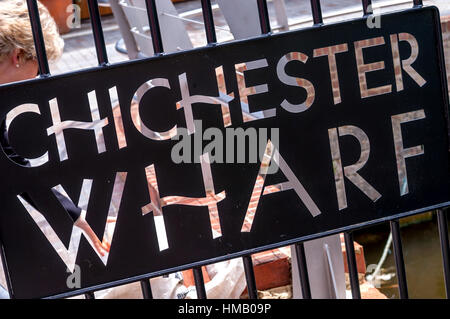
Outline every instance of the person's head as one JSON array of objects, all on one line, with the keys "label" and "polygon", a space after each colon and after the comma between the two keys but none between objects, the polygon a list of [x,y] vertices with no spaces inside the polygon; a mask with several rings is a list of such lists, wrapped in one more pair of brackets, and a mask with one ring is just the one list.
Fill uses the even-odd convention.
[{"label": "person's head", "polygon": [[[36,77],[38,70],[38,64],[36,58],[36,54],[29,16],[27,4],[25,0],[0,0],[0,84],[11,82],[24,80]],[[48,60],[56,60],[61,56],[64,44],[59,34],[57,26],[54,20],[49,13],[45,6],[38,2],[38,6]]]}]

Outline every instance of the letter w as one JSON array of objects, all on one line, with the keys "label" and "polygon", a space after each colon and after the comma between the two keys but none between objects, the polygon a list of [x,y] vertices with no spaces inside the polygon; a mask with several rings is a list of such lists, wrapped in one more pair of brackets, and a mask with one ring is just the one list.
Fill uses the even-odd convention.
[{"label": "letter w", "polygon": [[[18,198],[36,224],[40,229],[69,270],[73,272],[75,268],[75,263],[78,252],[82,233],[103,263],[106,267],[109,254],[107,251],[102,257],[96,250],[94,244],[84,232],[82,229],[74,225],[72,231],[68,247],[61,241],[60,236],[57,235],[44,216],[19,195]],[[118,172],[116,175],[112,194],[107,219],[117,217],[122,197],[125,182],[127,174],[126,172]],[[83,218],[87,213],[87,208],[89,201],[93,180],[84,178],[78,203],[78,207],[82,208]],[[114,233],[115,223],[110,224],[106,223],[102,238],[104,241],[109,232],[112,240]],[[68,198],[70,198],[67,194],[62,186],[59,185],[52,188],[57,190],[62,194]]]}]

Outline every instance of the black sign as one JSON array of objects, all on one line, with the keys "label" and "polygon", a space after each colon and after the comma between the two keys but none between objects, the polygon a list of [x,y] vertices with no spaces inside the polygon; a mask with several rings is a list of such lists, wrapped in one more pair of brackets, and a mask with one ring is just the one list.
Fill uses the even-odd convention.
[{"label": "black sign", "polygon": [[[438,12],[436,8],[410,10],[381,16],[381,27],[369,28],[365,19],[268,36],[41,79],[0,87],[1,113],[6,120],[10,149],[4,145],[0,158],[1,184],[0,233],[14,297],[54,296],[111,283],[121,283],[209,262],[221,260],[448,205],[450,200],[448,120],[448,101]],[[80,275],[79,287],[69,278],[75,272]],[[116,95],[121,107],[114,107]],[[80,214],[87,222],[78,223]]]}]

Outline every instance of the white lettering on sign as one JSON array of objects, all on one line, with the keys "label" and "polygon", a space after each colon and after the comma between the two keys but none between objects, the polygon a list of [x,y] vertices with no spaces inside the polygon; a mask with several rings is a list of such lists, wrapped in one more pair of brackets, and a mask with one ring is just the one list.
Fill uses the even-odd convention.
[{"label": "white lettering on sign", "polygon": [[[236,76],[239,90],[240,102],[243,117],[243,121],[247,122],[276,116],[276,109],[272,108],[267,110],[251,112],[250,109],[250,104],[248,98],[253,95],[263,94],[269,92],[268,85],[265,83],[253,86],[247,86],[246,74],[251,71],[260,69],[267,68],[268,64],[266,59],[257,60],[245,62],[245,69],[242,75],[243,79],[244,80],[240,81],[241,74],[239,70],[239,65],[235,64]],[[250,94],[245,94],[246,90],[252,93]]]},{"label": "white lettering on sign", "polygon": [[[253,224],[260,197],[275,193],[282,191],[294,190],[297,195],[301,200],[313,217],[321,214],[319,209],[302,184],[298,179],[270,140],[267,143],[266,149],[253,190],[243,223],[241,228],[241,232],[250,232]],[[264,187],[265,178],[267,174],[271,161],[274,161],[279,167],[287,179],[286,182],[281,183]]]},{"label": "white lettering on sign", "polygon": [[57,97],[49,101],[49,102],[53,123],[54,124],[47,129],[48,136],[55,135],[59,156],[60,161],[66,161],[68,158],[64,134],[64,130],[70,129],[89,130],[94,130],[98,153],[106,152],[104,139],[102,130],[108,123],[108,118],[99,119],[100,118],[95,91],[88,92],[89,103],[91,114],[92,122],[72,121],[74,120],[61,121],[60,112]]},{"label": "white lettering on sign", "polygon": [[[339,210],[341,210],[347,207],[347,198],[345,189],[344,176],[352,182],[356,186],[367,196],[374,202],[380,198],[381,194],[362,177],[358,172],[368,161],[370,153],[370,143],[368,138],[364,131],[355,126],[342,126],[337,129],[333,128],[328,130],[331,150],[333,161],[333,169],[335,177],[336,190],[337,194]],[[360,145],[361,151],[359,160],[354,164],[343,167],[341,158],[337,131],[339,132],[339,136],[351,135],[357,139]]]},{"label": "white lettering on sign", "polygon": [[368,88],[366,76],[366,73],[376,71],[383,70],[385,67],[385,61],[380,61],[376,62],[367,64],[364,61],[363,49],[386,44],[383,36],[375,38],[364,40],[354,42],[357,67],[358,75],[360,87],[361,98],[366,98],[379,95],[387,94],[392,92],[392,85],[386,85],[379,87],[372,88]]},{"label": "white lettering on sign", "polygon": [[[40,115],[41,115],[41,113],[37,104],[22,104],[9,111],[6,117],[6,122],[8,123],[12,123],[19,115],[27,113],[34,113]],[[47,150],[45,153],[31,161],[29,167],[37,167],[42,165],[48,162],[49,161],[48,152]],[[30,161],[32,159],[30,158],[25,158],[26,161]],[[7,129],[7,135],[9,132],[9,125]]]},{"label": "white lettering on sign", "polygon": [[315,90],[314,86],[311,82],[307,80],[302,78],[298,78],[287,75],[285,68],[288,63],[292,61],[299,61],[305,64],[308,60],[308,56],[300,52],[291,52],[282,57],[279,61],[277,65],[277,75],[280,81],[285,84],[291,86],[295,86],[304,88],[307,92],[307,96],[305,102],[298,104],[293,104],[286,100],[282,100],[281,107],[287,111],[293,113],[299,113],[304,111],[311,107],[314,102],[315,98]]},{"label": "white lettering on sign", "polygon": [[320,48],[314,50],[314,58],[324,56],[328,56],[328,61],[330,76],[331,83],[333,96],[333,100],[335,105],[342,102],[341,95],[336,57],[336,54],[346,52],[348,51],[348,46],[346,42],[342,44]]},{"label": "white lettering on sign", "polygon": [[[426,84],[426,80],[414,69],[413,69],[412,65],[416,60],[419,54],[419,46],[417,41],[414,36],[408,33],[390,34],[392,52],[394,67],[397,91],[402,91],[404,88],[403,82],[402,69],[421,87]],[[411,50],[411,54],[409,58],[400,61],[399,40],[407,42],[409,45]]]},{"label": "white lettering on sign", "polygon": [[[79,249],[81,239],[81,235],[84,235],[88,242],[102,262],[106,267],[109,257],[109,251],[102,256],[96,248],[91,236],[85,233],[86,230],[74,225],[72,231],[68,247],[61,240],[61,236],[57,234],[42,213],[25,200],[21,195],[16,196],[50,243],[55,251],[71,272],[74,272],[75,264]],[[102,243],[108,239],[108,231],[112,239],[114,234],[116,222],[108,223],[108,219],[112,218],[117,219],[120,207],[125,181],[127,176],[127,172],[118,172],[115,178],[113,190],[111,196],[110,204],[104,230],[102,236]],[[88,212],[88,205],[92,187],[92,180],[84,179],[83,182],[78,203],[78,207],[83,208],[81,215],[85,220]],[[57,190],[67,198],[70,198],[60,184],[52,188]]]},{"label": "white lettering on sign", "polygon": [[161,87],[166,88],[170,90],[170,85],[168,79],[164,78],[156,78],[146,82],[139,87],[136,93],[138,97],[138,103],[136,104],[131,103],[131,113],[136,115],[132,117],[133,123],[136,128],[141,134],[150,139],[160,141],[171,139],[173,137],[177,134],[177,127],[176,125],[167,131],[161,132],[156,132],[147,127],[143,122],[140,115],[139,110],[141,103],[142,98],[145,93],[156,87]]},{"label": "white lettering on sign", "polygon": [[[194,103],[215,104],[220,104],[225,103],[219,100],[220,94],[214,96],[198,95],[192,95],[189,87],[186,73],[182,73],[179,77],[179,81],[181,90],[181,94],[182,96],[180,101],[178,101],[180,106],[178,109],[183,108],[184,110],[184,114],[188,131],[188,134],[192,134],[196,132],[195,131],[194,121],[192,107]],[[222,115],[225,121],[226,115],[227,117],[227,112],[222,109]],[[222,67],[220,67],[215,69],[215,74],[219,73]]]},{"label": "white lettering on sign", "polygon": [[[203,182],[206,196],[202,198],[195,198],[179,196],[166,196],[161,198],[159,190],[156,172],[154,164],[150,165],[145,168],[146,175],[150,200],[150,203],[142,207],[142,215],[146,215],[152,212],[154,219],[156,233],[160,251],[170,248],[169,247],[163,215],[163,207],[171,205],[204,206],[208,206],[211,226],[211,230],[213,238],[217,238],[222,236],[222,232],[220,226],[220,221],[218,213],[217,203],[225,199],[226,195],[225,191],[216,194],[214,187],[213,179],[209,162],[209,154],[203,154],[200,161],[201,162]],[[218,228],[214,229],[214,220],[219,220]]]},{"label": "white lettering on sign", "polygon": [[411,147],[405,149],[403,143],[403,136],[401,130],[401,124],[414,121],[420,120],[425,118],[425,114],[423,109],[420,110],[406,113],[395,115],[391,117],[394,143],[395,149],[397,167],[398,175],[398,180],[400,191],[400,195],[403,196],[409,193],[409,189],[408,182],[405,159],[407,158],[424,154],[424,147],[423,145]]},{"label": "white lettering on sign", "polygon": [[[270,87],[268,83],[263,83],[253,86],[248,86],[247,79],[247,73],[262,70],[266,72],[276,72],[276,78],[284,85],[303,88],[306,92],[306,100],[299,104],[293,104],[286,99],[282,100],[279,106],[286,111],[293,113],[300,113],[310,108],[316,99],[316,90],[314,84],[309,80],[286,72],[285,67],[294,60],[304,64],[323,63],[318,59],[308,62],[308,56],[300,52],[289,52],[281,56],[273,68],[265,58],[245,62],[243,72],[239,71],[242,64],[233,64],[238,94],[228,88],[233,86],[225,81],[227,68],[222,65],[216,66],[214,70],[218,93],[213,95],[192,94],[189,85],[188,77],[186,73],[179,74],[178,79],[180,92],[175,92],[170,85],[168,78],[154,78],[140,85],[134,95],[138,96],[138,104],[130,103],[130,109],[134,126],[142,135],[152,140],[160,141],[172,139],[177,136],[177,125],[173,125],[168,131],[155,132],[144,123],[140,113],[142,96],[156,87],[166,88],[169,97],[181,92],[181,98],[174,107],[178,110],[183,109],[187,127],[188,135],[195,133],[195,125],[193,111],[193,105],[198,103],[221,106],[224,127],[232,125],[231,118],[232,112],[230,106],[235,100],[235,96],[239,96],[240,111],[243,115],[243,122],[262,120],[276,116],[277,108],[270,108],[251,112],[248,97],[270,93]],[[97,145],[98,154],[106,151],[103,134],[103,129],[111,121],[106,117],[100,119],[96,91],[92,91],[87,94],[92,121],[88,122],[70,120],[62,121],[57,97],[49,101],[52,120],[52,125],[47,128],[47,135],[55,135],[60,162],[69,159],[64,135],[64,131],[68,129],[90,130],[94,132]],[[420,55],[418,40],[412,34],[403,32],[389,35],[393,65],[393,80],[396,84],[396,92],[404,90],[402,70],[409,75],[420,88],[428,82],[412,67]],[[365,99],[381,95],[392,93],[392,84],[369,88],[367,83],[366,74],[370,72],[380,72],[385,70],[385,61],[379,61],[366,64],[363,52],[375,47],[381,47],[385,45],[385,38],[382,36],[374,38],[354,41],[355,62],[361,99]],[[336,59],[337,54],[343,55],[348,52],[348,43],[341,44],[313,49],[314,58],[327,56],[331,83],[331,90],[334,105],[342,103],[342,95],[338,73],[339,69]],[[120,149],[125,149],[127,144],[124,126],[121,120],[121,108],[112,109],[112,95],[117,95],[117,86],[109,88],[111,108],[114,112],[112,120],[115,125],[116,137]],[[399,42],[408,42],[411,49],[410,56],[406,59],[400,59]],[[222,77],[227,88],[225,93],[221,92],[218,81]],[[27,111],[22,110],[20,105],[9,112],[22,114]],[[41,164],[48,161],[48,153],[44,152]],[[42,114],[35,106],[30,112]]]},{"label": "white lettering on sign", "polygon": [[[47,136],[55,135],[57,153],[61,162],[71,158],[66,147],[65,130],[70,129],[93,131],[98,154],[107,152],[102,130],[112,121],[116,132],[118,151],[125,150],[128,146],[126,132],[130,127],[149,140],[159,142],[183,138],[182,142],[174,144],[171,155],[174,163],[190,162],[191,156],[190,135],[194,134],[194,163],[200,163],[205,194],[203,197],[161,196],[156,172],[158,165],[147,163],[145,169],[149,199],[139,213],[144,216],[152,214],[160,252],[170,248],[163,211],[165,206],[178,205],[208,207],[212,239],[223,236],[218,203],[227,199],[225,190],[215,193],[211,163],[235,163],[235,149],[238,164],[258,162],[258,147],[265,152],[259,158],[260,166],[250,198],[241,227],[241,233],[251,232],[261,197],[276,193],[292,190],[306,209],[310,218],[320,215],[321,211],[307,190],[312,185],[303,185],[294,173],[303,170],[297,166],[293,171],[281,154],[279,147],[278,128],[270,128],[270,139],[266,127],[238,127],[241,114],[243,123],[268,119],[276,116],[278,107],[290,113],[299,114],[312,108],[317,98],[316,94],[320,87],[314,84],[313,77],[304,76],[301,71],[322,63],[322,71],[326,60],[316,58],[327,57],[329,75],[331,86],[325,85],[325,89],[330,89],[334,106],[343,103],[344,88],[339,81],[339,76],[345,73],[340,70],[336,58],[350,58],[348,42],[314,49],[307,53],[314,57],[310,61],[307,54],[300,52],[285,52],[275,60],[262,57],[242,63],[210,66],[217,82],[217,93],[196,94],[192,91],[202,92],[195,84],[190,87],[188,72],[177,73],[175,79],[160,76],[149,80],[139,86],[134,95],[138,95],[138,102],[114,109],[111,96],[117,96],[121,89],[114,85],[108,89],[112,117],[100,117],[98,92],[94,90],[87,93],[91,121],[62,120],[57,96],[48,101],[51,117],[51,124],[46,130]],[[413,66],[419,57],[419,45],[417,39],[410,33],[389,34],[390,50],[384,47],[386,40],[383,36],[353,41],[355,56],[353,71],[359,79],[353,85],[363,99],[394,93],[388,76],[396,86],[396,92],[405,91],[404,72],[412,79],[409,83],[422,88],[427,82]],[[383,196],[360,172],[368,164],[370,155],[370,140],[364,129],[353,125],[340,123],[324,130],[325,140],[327,135],[331,153],[331,159],[338,211],[348,208],[347,191],[355,185],[373,204]],[[424,145],[405,148],[403,144],[402,124],[426,118],[424,109],[391,116],[392,129],[400,197],[409,193],[406,159],[424,154]],[[170,122],[166,131],[151,130],[141,111],[147,106],[142,102],[144,94],[151,94],[161,89],[173,103],[174,110],[184,113],[186,128]],[[249,98],[271,93],[271,85],[301,88],[306,94],[302,102],[297,104],[289,97],[281,97],[276,106],[263,109],[263,105],[255,107]],[[224,130],[210,126],[203,133],[202,122],[194,118],[193,107],[205,107],[204,103],[210,107],[220,107]],[[53,246],[68,267],[73,270],[82,231],[74,227],[68,249],[61,241]],[[360,149],[359,159],[351,164],[342,163],[340,141],[347,138],[352,139]],[[44,113],[38,104],[20,104],[8,113],[9,122],[19,121],[27,113],[37,114],[42,121]],[[392,53],[393,72],[386,69],[385,61],[367,62],[375,59],[363,56],[370,50],[382,50]],[[18,197],[35,223],[50,226],[43,215],[26,203],[22,197]],[[284,174],[285,182],[264,186],[267,175],[280,171]],[[383,86],[369,87],[366,76],[370,72],[380,74]],[[109,214],[117,214],[123,190],[123,184],[118,199],[111,199]],[[406,42],[411,49],[408,59],[401,59],[399,42]],[[49,150],[43,150],[37,158],[41,163],[30,167],[34,168],[50,161]],[[123,125],[121,110],[129,110],[133,124],[128,127]],[[271,73],[275,83],[266,80],[265,76],[253,77],[254,86],[249,81],[253,72]],[[83,179],[82,191],[90,190],[92,180]],[[226,160],[223,156],[223,130],[227,141]],[[226,89],[218,87],[220,77]],[[105,265],[109,257],[99,256]],[[125,179],[127,173],[116,173]],[[203,148],[204,140],[212,141]],[[171,86],[171,80],[180,85]],[[79,205],[83,202],[80,196]],[[76,256],[67,257],[71,253]]]}]

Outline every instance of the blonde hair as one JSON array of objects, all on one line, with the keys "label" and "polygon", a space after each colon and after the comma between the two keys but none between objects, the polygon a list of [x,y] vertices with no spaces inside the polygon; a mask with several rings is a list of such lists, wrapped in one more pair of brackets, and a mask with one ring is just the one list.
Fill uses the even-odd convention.
[{"label": "blonde hair", "polygon": [[[25,59],[30,60],[36,58],[36,54],[29,16],[26,1],[22,0],[0,0],[0,60],[9,55],[15,49],[20,49]],[[47,55],[48,60],[57,60],[62,54],[64,43],[59,34],[57,26],[46,7],[37,1]]]}]

